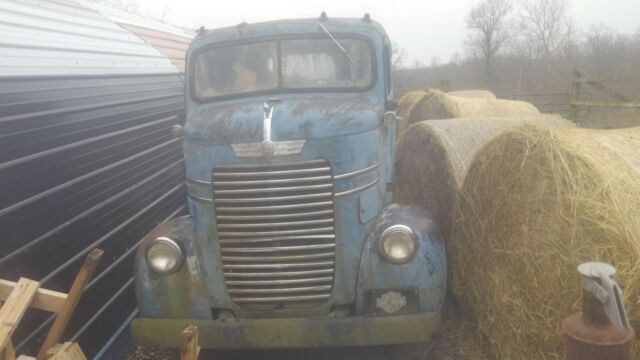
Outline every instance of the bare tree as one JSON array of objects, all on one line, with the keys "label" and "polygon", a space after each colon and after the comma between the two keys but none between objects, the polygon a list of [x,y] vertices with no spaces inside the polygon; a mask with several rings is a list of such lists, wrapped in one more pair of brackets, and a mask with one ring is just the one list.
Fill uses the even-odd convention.
[{"label": "bare tree", "polygon": [[466,42],[467,46],[476,54],[481,56],[484,62],[487,79],[491,82],[493,78],[493,65],[494,59],[497,55],[510,36],[508,24],[508,17],[512,9],[511,3],[507,0],[484,0],[472,8],[466,19],[467,28],[470,32],[467,37]]},{"label": "bare tree", "polygon": [[392,51],[391,57],[392,69],[395,70],[401,68],[404,63],[405,59],[406,59],[407,53],[406,49],[402,47],[399,43],[393,41],[391,45],[391,53]]},{"label": "bare tree", "polygon": [[139,14],[139,6],[137,0],[90,0],[91,1],[103,5],[118,9],[127,12],[134,14]]},{"label": "bare tree", "polygon": [[538,53],[548,60],[559,51],[565,39],[568,8],[568,0],[521,0],[520,4],[521,12],[520,18],[522,27],[526,33],[528,40],[533,42],[537,49]]},{"label": "bare tree", "polygon": [[590,27],[590,28],[586,35],[586,40],[584,45],[586,53],[595,64],[596,68],[596,75],[601,76],[605,75],[605,70],[612,65],[613,60],[612,58],[614,54],[620,52],[615,50],[616,34],[613,29],[603,23],[598,25]]},{"label": "bare tree", "polygon": [[451,56],[448,63],[456,65],[461,65],[463,61],[462,58],[462,56],[459,51],[455,51]]},{"label": "bare tree", "polygon": [[165,1],[160,14],[158,20],[165,23],[169,22],[169,21],[171,14],[171,9],[168,3],[166,2]]},{"label": "bare tree", "polygon": [[562,46],[562,55],[567,59],[571,61],[577,56],[581,35],[581,34],[572,18],[566,17],[564,21],[565,33]]},{"label": "bare tree", "polygon": [[437,55],[433,55],[430,60],[430,64],[429,67],[434,68],[436,68],[442,65],[442,62],[439,56]]}]

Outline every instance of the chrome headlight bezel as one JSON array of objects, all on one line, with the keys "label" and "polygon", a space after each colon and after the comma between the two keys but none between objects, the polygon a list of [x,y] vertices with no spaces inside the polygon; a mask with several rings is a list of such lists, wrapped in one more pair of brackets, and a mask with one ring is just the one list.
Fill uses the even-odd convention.
[{"label": "chrome headlight bezel", "polygon": [[[390,226],[383,231],[377,243],[378,252],[385,260],[395,264],[403,264],[412,260],[417,252],[418,246],[418,238],[415,232],[408,226],[400,224],[396,224],[391,226]],[[410,248],[408,255],[402,258],[396,257],[386,251],[385,242],[390,240],[392,236],[399,236],[405,236]]]},{"label": "chrome headlight bezel", "polygon": [[[162,275],[169,275],[178,271],[181,267],[185,259],[184,251],[178,242],[168,237],[164,236],[160,236],[148,242],[145,248],[144,255],[147,266],[151,271],[157,274]],[[173,266],[167,269],[159,269],[154,267],[152,260],[150,257],[150,253],[154,246],[158,246],[156,245],[166,246],[173,251],[176,257],[175,262]]]}]

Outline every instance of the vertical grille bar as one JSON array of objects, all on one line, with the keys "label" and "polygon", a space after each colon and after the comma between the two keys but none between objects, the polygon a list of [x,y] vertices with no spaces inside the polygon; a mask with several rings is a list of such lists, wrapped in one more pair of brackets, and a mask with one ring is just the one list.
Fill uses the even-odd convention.
[{"label": "vertical grille bar", "polygon": [[220,165],[213,170],[214,201],[216,208],[216,217],[226,286],[233,301],[246,307],[260,309],[310,307],[319,305],[330,298],[334,279],[335,257],[335,228],[333,205],[333,178],[329,164],[325,159],[293,163],[252,165]]}]

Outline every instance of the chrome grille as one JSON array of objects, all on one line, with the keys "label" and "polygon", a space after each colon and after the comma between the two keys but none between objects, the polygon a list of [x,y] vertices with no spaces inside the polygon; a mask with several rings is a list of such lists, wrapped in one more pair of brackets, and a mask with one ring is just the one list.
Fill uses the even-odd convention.
[{"label": "chrome grille", "polygon": [[325,159],[294,163],[254,165],[218,165],[213,172],[213,184],[218,236],[222,254],[222,261],[226,286],[233,301],[246,307],[259,309],[309,307],[319,305],[330,297],[333,284],[336,246],[335,239],[333,197],[333,179],[330,166]]}]

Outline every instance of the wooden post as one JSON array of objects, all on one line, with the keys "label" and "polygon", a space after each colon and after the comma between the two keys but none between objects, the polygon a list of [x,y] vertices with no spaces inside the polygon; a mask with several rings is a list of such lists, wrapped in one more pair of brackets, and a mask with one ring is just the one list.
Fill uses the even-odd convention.
[{"label": "wooden post", "polygon": [[9,339],[2,355],[0,353],[2,360],[14,360],[16,359],[15,354],[15,352],[12,341],[13,340]]},{"label": "wooden post", "polygon": [[50,347],[54,346],[60,339],[73,313],[88,282],[96,268],[99,261],[105,252],[99,249],[95,249],[87,255],[84,263],[77,275],[65,300],[59,312],[58,312],[54,322],[41,347],[36,358],[38,360],[42,360],[46,359],[47,351]]},{"label": "wooden post", "polygon": [[581,89],[582,83],[584,80],[582,73],[579,69],[575,68],[573,72],[574,77],[572,85],[572,92],[570,102],[570,109],[571,107],[570,115],[570,119],[577,123],[578,121],[579,111],[580,107],[576,104],[579,100]]},{"label": "wooden post", "polygon": [[6,358],[7,352],[11,352],[9,358],[13,358],[13,348],[12,344],[7,347],[11,340],[11,336],[17,327],[24,314],[29,307],[32,301],[35,296],[39,286],[38,282],[24,278],[20,278],[15,287],[0,310],[0,353]]},{"label": "wooden post", "polygon": [[67,342],[63,344],[59,344],[53,348],[48,352],[49,360],[86,360],[86,357],[77,343]]},{"label": "wooden post", "polygon": [[183,340],[181,354],[181,360],[197,360],[199,355],[200,349],[199,342],[199,338],[197,326],[190,325],[182,332],[182,336]]}]

